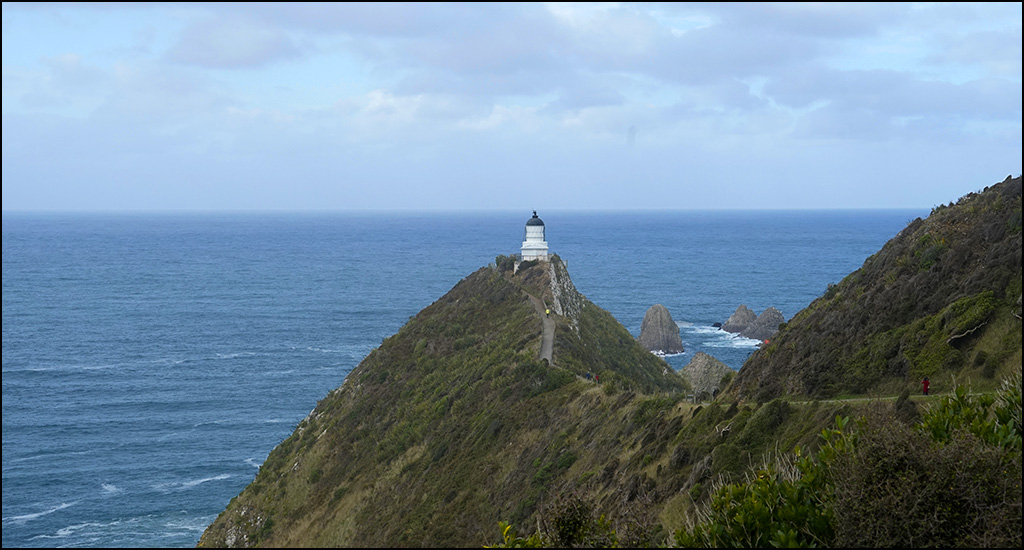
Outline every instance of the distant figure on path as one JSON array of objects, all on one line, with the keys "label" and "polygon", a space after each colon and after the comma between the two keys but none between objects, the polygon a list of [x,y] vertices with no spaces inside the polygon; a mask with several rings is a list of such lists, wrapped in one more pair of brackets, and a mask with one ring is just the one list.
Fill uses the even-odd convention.
[{"label": "distant figure on path", "polygon": [[923,396],[924,395],[928,395],[929,393],[929,387],[930,383],[928,378],[926,376],[922,381]]}]

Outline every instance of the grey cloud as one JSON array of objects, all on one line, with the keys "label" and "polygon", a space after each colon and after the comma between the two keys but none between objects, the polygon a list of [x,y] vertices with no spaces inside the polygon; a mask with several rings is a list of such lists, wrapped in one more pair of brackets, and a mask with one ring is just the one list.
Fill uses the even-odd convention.
[{"label": "grey cloud", "polygon": [[804,71],[793,71],[772,80],[765,86],[765,93],[781,104],[801,108],[823,101],[842,106],[851,111],[871,111],[887,116],[945,116],[954,115],[1002,118],[1020,116],[1021,94],[1020,86],[1009,81],[992,79],[961,84],[926,80],[912,74],[886,70],[862,71],[839,71],[820,67]]},{"label": "grey cloud", "polygon": [[750,31],[765,29],[795,37],[799,36],[830,40],[874,35],[883,27],[905,19],[912,9],[908,3],[827,3],[722,3],[714,8],[714,12],[731,26]]},{"label": "grey cloud", "polygon": [[278,28],[236,17],[220,17],[191,24],[183,30],[177,41],[167,53],[167,58],[175,62],[209,68],[221,69],[258,67],[274,62],[298,56],[302,50],[290,36]]},{"label": "grey cloud", "polygon": [[979,31],[953,35],[946,35],[940,38],[939,43],[942,49],[926,58],[927,62],[943,65],[953,64],[985,67],[990,74],[1021,79],[1022,35],[1021,27],[984,31]]}]

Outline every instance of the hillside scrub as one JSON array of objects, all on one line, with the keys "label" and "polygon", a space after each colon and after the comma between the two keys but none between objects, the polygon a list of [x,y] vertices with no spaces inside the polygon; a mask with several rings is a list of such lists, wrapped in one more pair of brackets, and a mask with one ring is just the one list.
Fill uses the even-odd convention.
[{"label": "hillside scrub", "polygon": [[823,295],[794,316],[768,344],[754,353],[743,367],[729,391],[737,398],[766,402],[780,396],[795,395],[823,398],[840,395],[891,394],[916,386],[924,376],[936,381],[935,391],[949,391],[944,380],[970,378],[980,389],[995,390],[995,380],[1018,370],[1021,363],[1021,307],[1022,283],[1021,178],[1017,176],[934,209],[928,219],[915,219],[878,252],[865,260],[863,266],[836,284],[830,284]]},{"label": "hillside scrub", "polygon": [[[905,423],[906,396],[884,408],[872,407],[852,423],[848,417],[837,416],[833,427],[821,430],[817,451],[769,454],[759,468],[750,470],[741,481],[727,482],[721,477],[686,526],[674,532],[671,542],[678,547],[917,547],[940,546],[973,547],[1019,547],[1021,543],[1021,378],[1017,375],[1004,380],[996,395],[972,394],[967,386],[956,386],[953,392],[926,410],[915,424]],[[576,493],[559,506],[544,511],[538,532],[524,537],[509,523],[500,523],[501,540],[494,547],[647,547],[664,545],[662,530],[632,518],[609,518]],[[764,407],[761,418],[778,417],[784,406]]]},{"label": "hillside scrub", "polygon": [[966,386],[959,386],[926,412],[913,428],[889,415],[874,414],[861,417],[850,430],[847,418],[837,418],[835,428],[822,431],[823,446],[814,454],[781,455],[741,483],[721,485],[699,512],[700,520],[689,528],[676,531],[675,542],[683,547],[712,547],[819,546],[842,547],[880,546],[903,547],[949,546],[966,547],[1020,547],[1021,541],[1021,379],[1019,375],[1004,381],[996,396],[972,395]]}]

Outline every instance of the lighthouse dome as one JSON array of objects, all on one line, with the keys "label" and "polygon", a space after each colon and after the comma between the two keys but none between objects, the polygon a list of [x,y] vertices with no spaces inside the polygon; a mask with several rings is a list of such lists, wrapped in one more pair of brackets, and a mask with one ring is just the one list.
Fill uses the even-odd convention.
[{"label": "lighthouse dome", "polygon": [[526,223],[527,226],[544,226],[544,222],[540,219],[535,211],[533,211],[533,216]]}]

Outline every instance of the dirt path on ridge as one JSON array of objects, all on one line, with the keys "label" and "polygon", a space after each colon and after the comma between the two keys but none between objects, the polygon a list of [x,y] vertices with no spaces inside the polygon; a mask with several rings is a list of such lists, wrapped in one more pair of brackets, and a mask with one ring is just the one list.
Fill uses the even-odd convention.
[{"label": "dirt path on ridge", "polygon": [[546,359],[550,365],[552,363],[554,330],[555,326],[554,320],[545,312],[546,308],[542,301],[533,295],[528,294],[529,298],[535,309],[541,317],[542,323],[542,340],[540,354],[540,359]]}]

